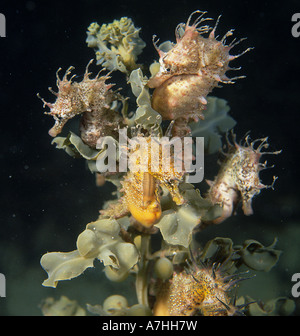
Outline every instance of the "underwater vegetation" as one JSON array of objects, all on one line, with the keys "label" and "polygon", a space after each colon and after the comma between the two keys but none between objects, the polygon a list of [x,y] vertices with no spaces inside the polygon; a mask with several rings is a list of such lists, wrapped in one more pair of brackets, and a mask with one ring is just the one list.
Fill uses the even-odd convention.
[{"label": "underwater vegetation", "polygon": [[[41,98],[55,122],[49,133],[58,149],[62,149],[72,157],[85,160],[91,172],[96,175],[99,188],[105,183],[112,183],[116,188],[114,195],[99,211],[99,217],[88,223],[76,240],[76,250],[69,252],[48,252],[41,259],[41,265],[48,275],[43,286],[56,287],[60,281],[73,279],[93,267],[95,258],[102,262],[107,280],[117,283],[131,277],[135,283],[136,304],[129,306],[127,298],[120,295],[110,295],[105,301],[93,306],[87,303],[86,310],[64,296],[59,300],[46,298],[41,308],[44,315],[84,315],[90,313],[105,316],[127,315],[182,316],[289,315],[294,311],[294,302],[286,297],[272,298],[266,303],[257,298],[238,295],[238,287],[244,280],[251,281],[247,271],[268,272],[275,266],[282,252],[276,249],[276,240],[268,247],[253,239],[235,243],[229,237],[215,237],[202,246],[195,240],[195,233],[199,234],[209,226],[220,224],[236,213],[239,206],[245,216],[253,214],[252,200],[266,188],[274,188],[275,176],[270,186],[264,185],[259,176],[262,170],[269,168],[262,160],[266,155],[278,155],[282,151],[268,152],[268,138],[251,140],[249,134],[237,141],[233,129],[237,123],[228,113],[230,109],[227,101],[208,95],[222,84],[233,84],[243,76],[229,77],[228,72],[240,69],[231,67],[231,62],[248,52],[250,48],[239,54],[232,53],[235,46],[244,40],[232,38],[233,30],[229,30],[222,38],[215,37],[220,16],[212,27],[206,23],[213,20],[198,10],[191,14],[186,23],[180,23],[175,30],[175,42],[168,41],[161,43],[154,36],[153,41],[159,59],[148,66],[137,63],[146,44],[139,36],[140,28],[136,28],[130,18],[125,17],[107,24],[92,23],[87,30],[87,45],[95,50],[96,62],[100,67],[97,75],[89,74],[89,61],[81,81],[76,81],[73,67],[68,68],[62,77],[57,73],[57,92],[49,88],[56,100],[51,103]],[[204,167],[196,164],[200,157],[219,152],[221,156],[218,172],[213,181],[202,181]],[[111,83],[116,71],[121,72],[132,92],[131,98],[124,95],[118,83]],[[81,119],[79,129],[64,137],[59,135],[68,121],[79,115]],[[209,186],[203,194],[195,186],[201,182]],[[153,243],[153,237],[160,237],[160,247]],[[135,104],[136,110],[130,110]]]}]

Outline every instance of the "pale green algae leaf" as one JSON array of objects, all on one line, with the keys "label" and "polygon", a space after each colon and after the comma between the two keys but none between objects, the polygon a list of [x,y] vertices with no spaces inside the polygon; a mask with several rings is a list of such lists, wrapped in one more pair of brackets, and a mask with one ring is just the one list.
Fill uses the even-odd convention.
[{"label": "pale green algae leaf", "polygon": [[114,70],[118,70],[127,74],[138,67],[136,63],[137,57],[146,45],[139,35],[140,29],[135,27],[131,19],[123,16],[120,20],[114,20],[112,23],[99,25],[98,23],[94,22],[88,28],[86,41],[89,47],[95,48],[96,52],[97,63],[112,71]]},{"label": "pale green algae leaf", "polygon": [[220,259],[227,259],[231,257],[234,252],[232,240],[229,238],[217,237],[213,239],[209,241],[208,241],[203,249],[201,256],[202,261],[209,260],[211,260],[217,256],[222,258]]},{"label": "pale green algae leaf", "polygon": [[255,240],[246,240],[241,248],[239,253],[242,258],[244,263],[250,268],[259,271],[264,271],[268,272],[275,266],[279,259],[282,252],[283,251],[277,250],[274,248],[277,242],[277,238],[270,246],[266,247],[259,242]]},{"label": "pale green algae leaf", "polygon": [[56,287],[58,281],[71,279],[76,277],[83,273],[88,268],[93,266],[94,259],[99,259],[106,266],[110,266],[117,270],[119,274],[127,273],[138,261],[139,255],[135,245],[123,241],[120,235],[120,224],[115,220],[105,219],[101,219],[87,225],[85,230],[78,236],[77,243],[77,250],[65,253],[59,252],[53,252],[45,254],[41,259],[41,264],[48,274],[48,278],[43,282],[43,286]]},{"label": "pale green algae leaf", "polygon": [[168,210],[162,213],[162,217],[158,224],[154,225],[159,228],[164,239],[168,243],[172,245],[181,245],[187,248],[191,242],[193,229],[199,224],[200,220],[198,216],[194,213],[190,206],[182,206],[178,211]]},{"label": "pale green algae leaf", "polygon": [[230,108],[228,105],[226,100],[214,97],[207,97],[207,108],[204,112],[205,119],[190,123],[189,125],[192,131],[192,137],[204,137],[204,145],[206,154],[211,154],[216,153],[220,149],[222,145],[221,136],[222,133],[225,133],[231,129],[236,125],[236,121],[228,115]]},{"label": "pale green algae leaf", "polygon": [[287,316],[291,315],[294,311],[296,307],[295,303],[292,299],[285,297],[280,297],[270,300],[265,303],[257,302],[250,297],[247,296],[242,298],[246,304],[252,302],[254,303],[248,305],[247,311],[250,316]]},{"label": "pale green algae leaf", "polygon": [[235,262],[239,267],[243,264],[249,268],[256,271],[261,271],[268,272],[275,266],[279,259],[281,255],[282,251],[278,250],[274,248],[276,244],[277,240],[276,238],[271,245],[267,247],[255,240],[245,240],[243,245],[233,245],[232,239],[228,238],[216,237],[208,242],[205,246],[203,250],[202,257],[204,259],[210,259],[216,254],[220,256],[225,259],[232,258],[230,257],[234,255]]},{"label": "pale green algae leaf", "polygon": [[83,273],[86,269],[93,266],[94,258],[85,258],[81,256],[79,252],[76,249],[75,251],[63,253],[61,252],[53,252],[45,254],[41,259],[41,265],[45,270],[48,274],[48,278],[43,282],[43,286],[50,287],[56,287],[58,281],[64,280],[68,280],[76,277]]},{"label": "pale green algae leaf", "polygon": [[111,147],[113,143],[116,149],[116,156],[118,159],[118,152],[117,150],[118,146],[118,142],[113,137],[109,136],[105,136],[101,144],[101,148],[97,149],[93,149],[84,143],[81,138],[72,132],[69,133],[67,137],[55,137],[51,143],[56,145],[56,148],[65,150],[67,154],[75,158],[82,158],[86,159],[89,168],[91,172],[97,172],[98,170],[96,164],[97,159],[102,162],[104,161],[108,154],[108,147],[105,146],[109,143]]},{"label": "pale green algae leaf", "polygon": [[56,144],[56,148],[65,150],[69,155],[75,158],[79,158],[82,157],[86,159],[87,160],[95,160],[99,154],[100,151],[91,148],[83,142],[81,138],[72,132],[69,132],[68,136],[66,137],[56,137],[52,140],[52,144]]},{"label": "pale green algae leaf", "polygon": [[78,301],[68,299],[66,296],[61,296],[60,299],[56,300],[54,298],[50,297],[46,298],[41,304],[40,307],[44,316],[87,316],[85,311],[82,307],[81,308],[77,302]]},{"label": "pale green algae leaf", "polygon": [[162,120],[161,115],[157,112],[151,107],[151,98],[149,92],[149,90],[146,85],[148,81],[147,77],[144,77],[141,69],[137,69],[132,71],[129,78],[128,83],[130,83],[133,94],[137,97],[136,102],[138,107],[134,116],[128,121],[132,124],[141,125],[146,129],[150,129],[154,125],[160,125]]},{"label": "pale green algae leaf", "polygon": [[162,200],[162,204],[167,207],[173,207],[173,209],[169,209],[162,212],[162,216],[159,222],[155,226],[159,228],[164,240],[169,244],[174,245],[180,245],[188,248],[192,240],[193,231],[203,218],[207,220],[212,220],[220,216],[220,212],[222,209],[218,206],[213,205],[209,200],[202,198],[198,189],[195,189],[193,185],[188,183],[182,183],[180,186],[180,192],[185,200],[185,204],[179,206],[167,204],[166,200]]}]

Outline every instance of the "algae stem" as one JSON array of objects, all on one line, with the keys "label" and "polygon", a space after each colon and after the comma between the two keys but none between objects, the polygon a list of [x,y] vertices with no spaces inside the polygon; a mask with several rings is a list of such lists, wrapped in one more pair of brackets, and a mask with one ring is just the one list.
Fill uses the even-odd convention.
[{"label": "algae stem", "polygon": [[149,264],[148,257],[150,252],[150,248],[151,236],[149,235],[141,235],[140,250],[140,260],[138,266],[138,271],[136,277],[136,291],[138,302],[138,303],[143,305],[149,307],[148,298],[148,268]]}]

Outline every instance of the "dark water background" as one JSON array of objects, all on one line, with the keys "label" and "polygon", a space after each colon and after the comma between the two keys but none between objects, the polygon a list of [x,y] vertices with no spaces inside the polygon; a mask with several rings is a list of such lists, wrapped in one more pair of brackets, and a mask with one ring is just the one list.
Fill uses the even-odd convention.
[{"label": "dark water background", "polygon": [[[38,91],[48,102],[55,99],[47,90],[48,85],[55,88],[55,72],[61,66],[64,70],[73,65],[76,73],[81,77],[89,60],[94,57],[94,51],[86,46],[86,30],[91,22],[108,23],[123,16],[131,17],[137,27],[142,27],[141,37],[148,44],[139,60],[148,65],[158,57],[152,43],[152,34],[158,35],[162,41],[174,39],[174,29],[178,23],[186,21],[191,12],[197,9],[209,11],[207,15],[215,19],[222,14],[218,32],[221,37],[229,28],[235,28],[235,37],[249,37],[235,49],[237,54],[250,45],[256,48],[234,62],[236,66],[242,66],[240,73],[248,76],[236,84],[213,90],[213,95],[226,99],[231,107],[230,115],[237,121],[236,133],[239,139],[250,129],[252,138],[270,136],[270,150],[282,149],[283,153],[279,156],[266,158],[277,167],[262,174],[264,184],[271,183],[273,174],[279,177],[274,190],[264,190],[254,202],[255,215],[247,218],[240,213],[219,226],[204,232],[200,239],[205,241],[216,236],[231,237],[237,245],[247,239],[256,239],[267,245],[271,244],[275,236],[279,238],[278,248],[285,251],[276,270],[267,274],[266,281],[269,292],[265,293],[265,299],[281,296],[290,296],[292,273],[300,272],[299,255],[300,226],[298,157],[299,153],[300,73],[300,38],[294,38],[291,33],[293,13],[300,12],[299,1],[206,1],[151,1],[142,3],[137,1],[1,1],[0,10],[6,17],[7,38],[0,38],[0,106],[1,124],[0,141],[1,145],[0,242],[0,272],[6,275],[7,287],[7,298],[0,298],[0,315],[41,315],[38,305],[43,297],[65,294],[83,305],[87,302],[94,304],[101,303],[106,294],[99,285],[103,276],[99,265],[98,270],[88,270],[86,275],[59,285],[57,290],[42,287],[41,283],[47,276],[39,265],[40,256],[49,251],[70,251],[75,249],[76,238],[88,222],[95,220],[104,201],[110,199],[111,188],[108,184],[100,190],[95,185],[93,175],[86,169],[84,161],[71,159],[64,151],[59,151],[52,146],[48,131],[53,124],[53,119],[43,114],[42,102],[36,96]],[[107,284],[112,293],[119,293],[117,284]],[[262,285],[257,281],[257,292],[264,296]],[[99,69],[94,65],[90,68],[95,72]]]}]

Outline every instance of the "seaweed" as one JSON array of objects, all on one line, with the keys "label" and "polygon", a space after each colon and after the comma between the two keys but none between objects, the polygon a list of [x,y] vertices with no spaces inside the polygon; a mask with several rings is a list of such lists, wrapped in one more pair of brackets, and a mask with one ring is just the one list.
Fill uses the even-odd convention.
[{"label": "seaweed", "polygon": [[120,20],[115,20],[109,24],[104,24],[100,26],[95,22],[88,27],[87,38],[86,43],[87,41],[88,46],[96,49],[97,64],[100,64],[111,71],[118,70],[125,73],[129,73],[134,69],[138,67],[136,63],[137,57],[142,51],[145,46],[145,42],[139,37],[139,29],[135,27],[131,19],[123,16]]},{"label": "seaweed", "polygon": [[[241,55],[229,55],[229,51],[238,42],[224,43],[231,34],[231,30],[219,41],[215,39],[216,27],[198,26],[206,20],[202,11],[194,11],[186,24],[179,24],[176,29],[177,44],[168,41],[156,46],[161,61],[152,63],[149,68],[136,62],[145,45],[131,19],[125,17],[107,24],[92,23],[88,28],[87,45],[95,49],[97,64],[109,70],[112,78],[116,70],[126,75],[128,97],[123,97],[116,91],[111,91],[112,85],[104,83],[108,75],[90,80],[86,69],[85,80],[94,84],[100,81],[103,85],[102,99],[98,97],[97,85],[93,89],[93,100],[85,106],[84,84],[65,80],[73,90],[73,98],[64,97],[72,102],[72,108],[85,115],[94,109],[94,102],[101,103],[102,114],[95,114],[92,125],[97,142],[89,143],[82,132],[78,135],[72,131],[66,136],[55,137],[51,143],[74,158],[84,160],[92,173],[98,175],[100,192],[105,180],[113,183],[116,188],[115,197],[106,202],[100,211],[99,217],[87,225],[85,229],[77,238],[76,249],[70,252],[48,252],[41,259],[41,265],[49,276],[42,284],[47,287],[57,287],[60,281],[72,279],[81,275],[89,268],[102,267],[108,281],[119,283],[129,278],[135,285],[135,303],[131,306],[123,295],[109,295],[104,302],[94,305],[87,303],[87,311],[64,296],[57,300],[48,297],[40,306],[45,315],[77,315],[94,314],[104,316],[171,315],[178,314],[182,316],[193,315],[291,315],[294,309],[293,301],[285,297],[273,298],[266,302],[246,296],[237,297],[236,289],[243,280],[254,281],[243,276],[249,272],[268,272],[277,264],[282,252],[275,248],[277,240],[267,247],[252,238],[236,245],[230,237],[216,237],[202,244],[196,239],[209,225],[220,224],[236,213],[241,195],[236,189],[237,179],[247,192],[243,194],[243,208],[245,216],[252,213],[246,206],[260,190],[272,186],[264,186],[259,179],[259,171],[266,168],[266,164],[259,162],[261,156],[267,153],[260,151],[268,146],[265,138],[250,142],[249,136],[245,137],[245,147],[237,143],[232,131],[233,142],[229,141],[228,133],[237,123],[229,114],[230,108],[226,100],[211,96],[198,97],[198,105],[191,105],[194,110],[182,115],[177,111],[174,116],[171,103],[166,114],[160,113],[154,103],[155,90],[161,85],[162,93],[169,84],[186,85],[184,93],[191,94],[190,90],[199,90],[199,86],[209,70],[213,73],[213,78],[207,79],[211,87],[204,92],[208,93],[219,82],[234,82],[225,76],[229,61]],[[186,166],[186,159],[197,158],[199,149],[196,142],[191,150],[183,145],[196,138],[203,138],[205,156],[221,151],[225,159],[214,182],[207,181],[211,187],[208,193],[201,193],[196,184],[189,181],[190,167]],[[177,66],[176,59],[181,40],[190,29],[193,37],[204,46],[205,57],[194,50],[184,59],[180,59],[180,70]],[[173,103],[177,106],[177,90],[169,91],[171,97],[159,96],[159,102]],[[114,170],[104,171],[109,165],[104,164],[112,155],[115,159]],[[247,189],[247,178],[254,180],[255,192]],[[201,76],[192,72],[195,63],[200,66]],[[220,77],[215,72],[215,62],[223,69]],[[78,100],[76,88],[83,86]],[[193,24],[191,20],[195,14],[200,14]],[[195,80],[187,81],[191,76],[198,76]],[[217,193],[213,188],[214,184],[218,186]],[[212,55],[212,44],[216,50]],[[227,142],[227,153],[223,148]],[[253,146],[260,140],[258,147]]]}]

